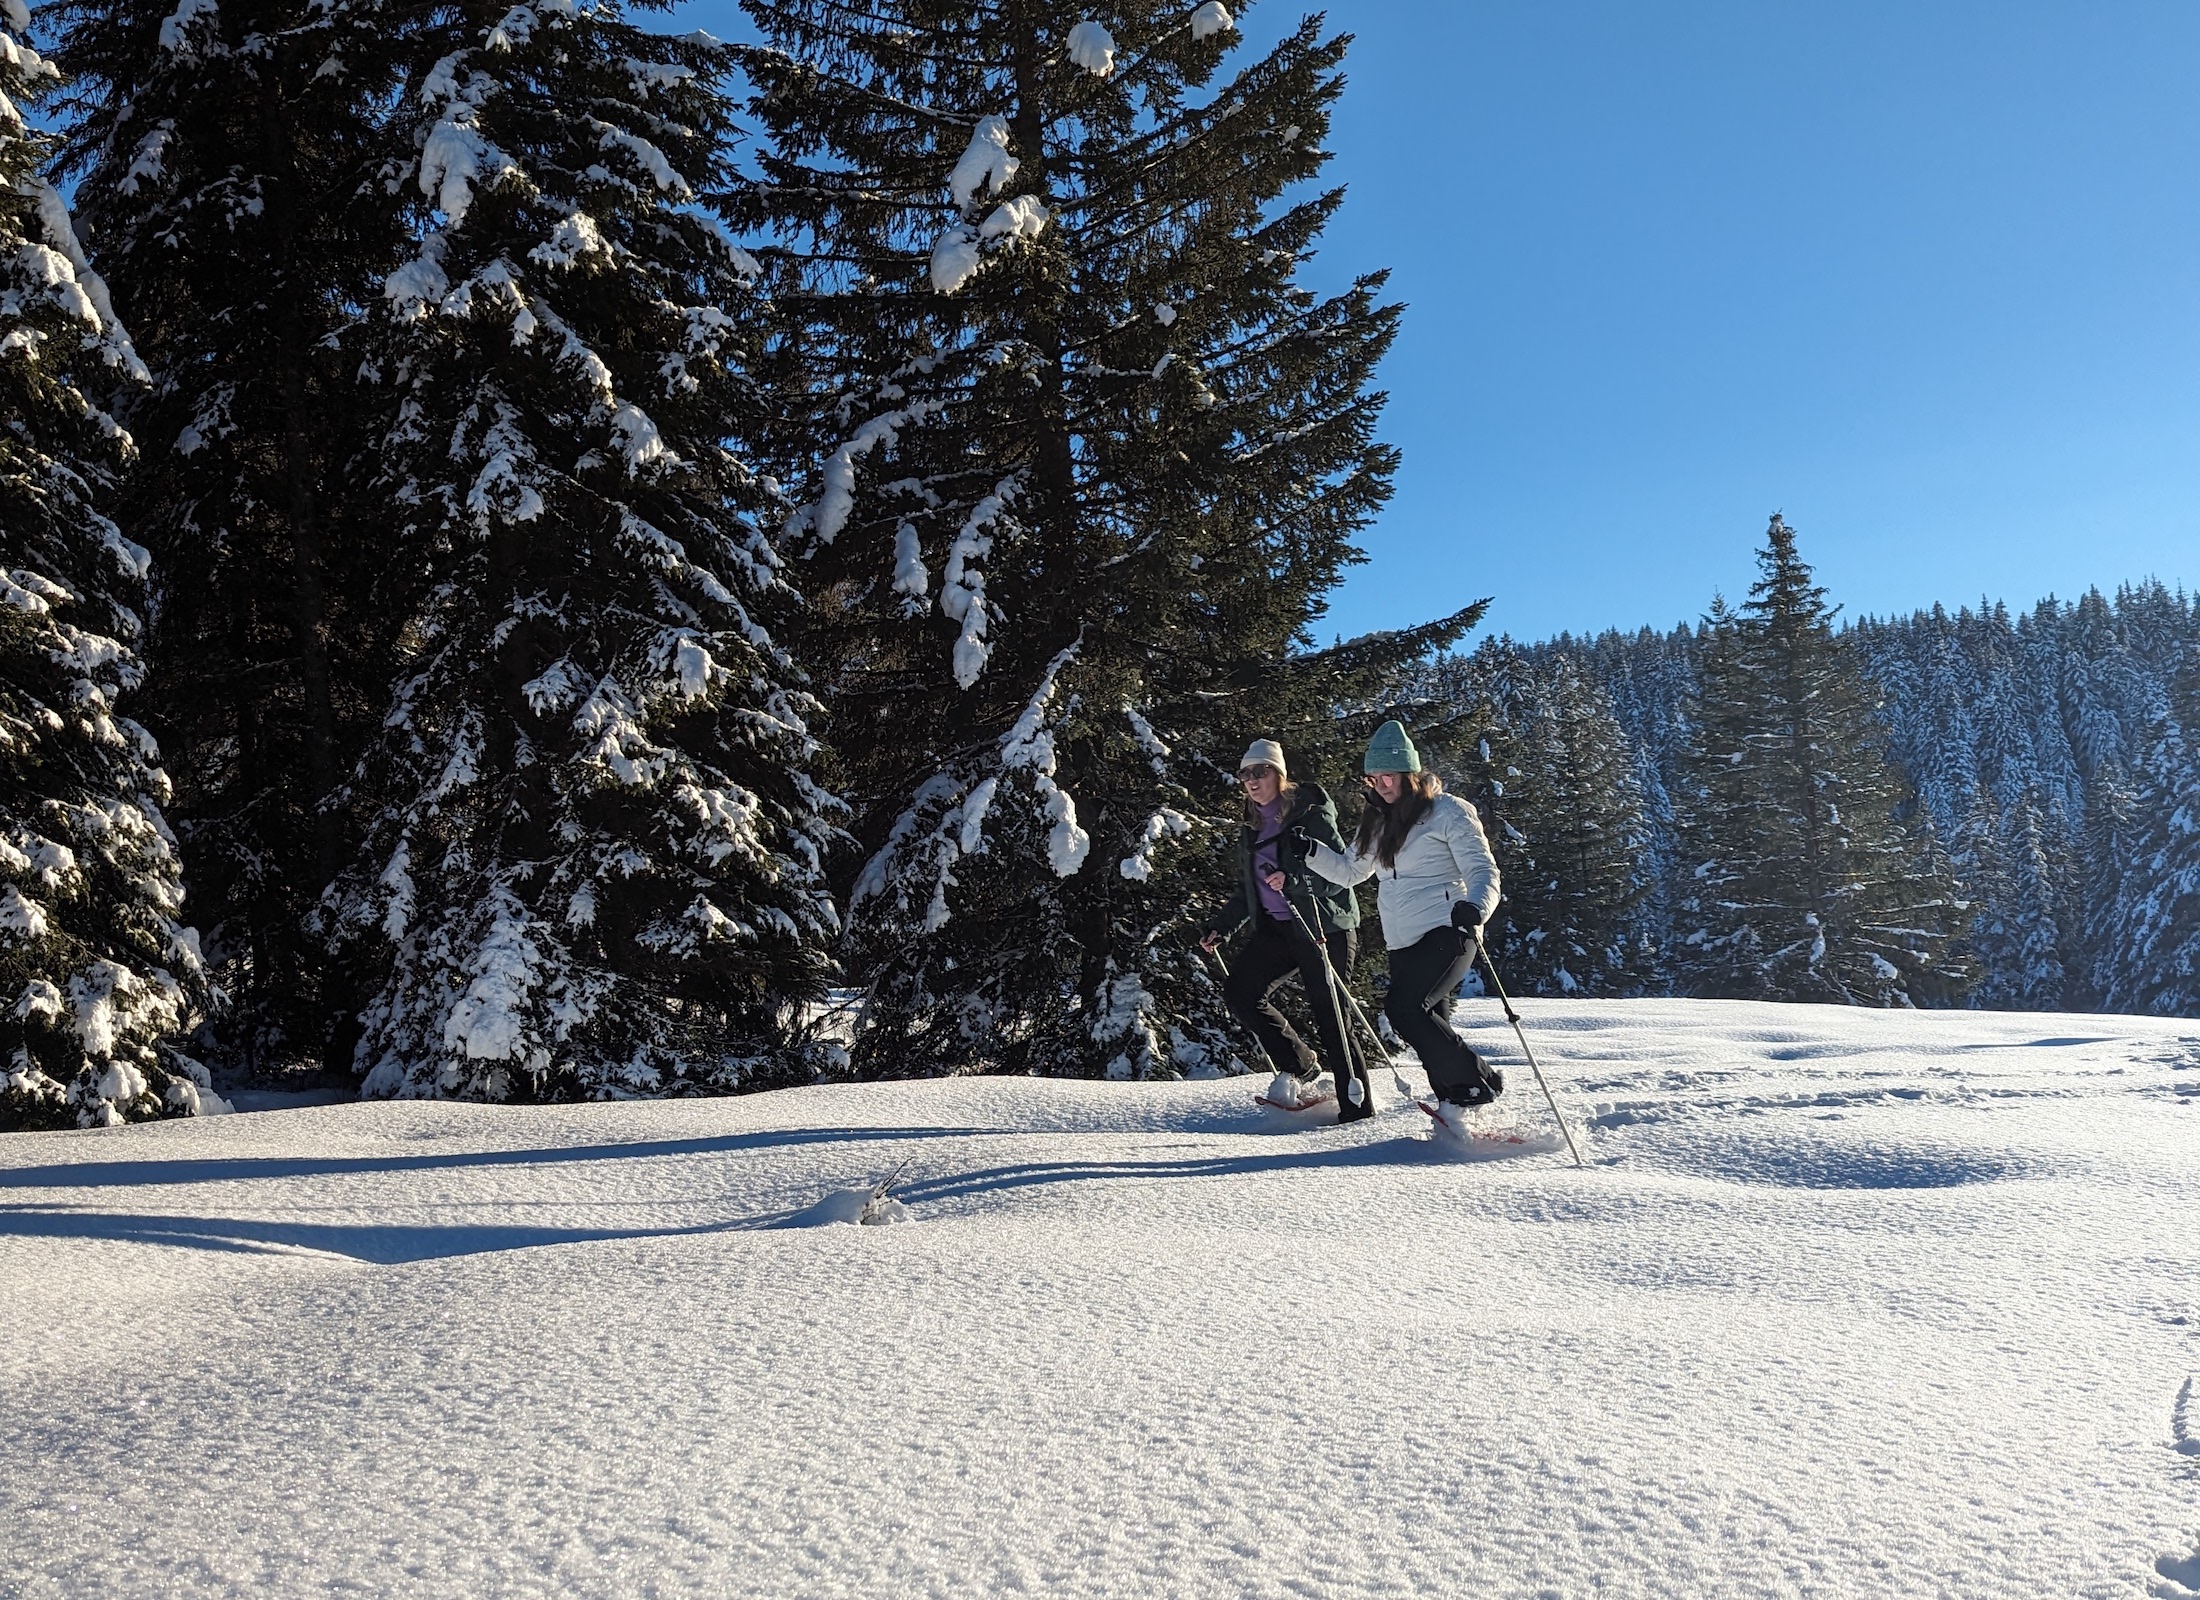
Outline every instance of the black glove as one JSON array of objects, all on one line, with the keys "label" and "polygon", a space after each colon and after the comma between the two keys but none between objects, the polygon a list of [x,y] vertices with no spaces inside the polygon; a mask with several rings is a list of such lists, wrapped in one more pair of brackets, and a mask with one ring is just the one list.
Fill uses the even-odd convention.
[{"label": "black glove", "polygon": [[1293,864],[1302,864],[1309,860],[1316,842],[1303,826],[1296,826],[1286,831],[1279,847],[1279,860]]},{"label": "black glove", "polygon": [[1462,900],[1451,905],[1449,917],[1451,926],[1463,932],[1474,933],[1481,929],[1484,919],[1481,909],[1472,901]]}]

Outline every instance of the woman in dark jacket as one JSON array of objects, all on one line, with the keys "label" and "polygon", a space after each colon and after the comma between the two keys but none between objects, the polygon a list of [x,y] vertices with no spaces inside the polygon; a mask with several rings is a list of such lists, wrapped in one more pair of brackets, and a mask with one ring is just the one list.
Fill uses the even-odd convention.
[{"label": "woman in dark jacket", "polygon": [[[1312,1081],[1325,1064],[1336,1083],[1339,1121],[1352,1121],[1373,1114],[1365,1060],[1352,1042],[1331,986],[1324,951],[1306,933],[1317,929],[1340,983],[1349,975],[1356,952],[1359,912],[1353,891],[1308,871],[1302,859],[1283,861],[1279,843],[1294,829],[1343,851],[1334,803],[1318,784],[1291,782],[1281,748],[1274,740],[1260,739],[1248,749],[1238,772],[1248,802],[1248,817],[1237,844],[1241,894],[1207,923],[1201,942],[1211,953],[1223,938],[1249,923],[1251,932],[1233,958],[1223,992],[1230,1010],[1257,1036],[1277,1075],[1266,1098],[1289,1107],[1305,1103],[1312,1095]],[[1273,1002],[1274,991],[1295,976],[1302,982],[1322,1045],[1318,1059]]]}]

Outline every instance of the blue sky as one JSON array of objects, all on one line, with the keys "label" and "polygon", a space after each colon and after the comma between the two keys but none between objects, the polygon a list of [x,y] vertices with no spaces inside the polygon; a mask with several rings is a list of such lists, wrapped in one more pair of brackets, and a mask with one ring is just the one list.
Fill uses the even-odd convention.
[{"label": "blue sky", "polygon": [[[1846,1],[1842,4],[1359,1],[1329,11],[1358,37],[1332,147],[1351,196],[1327,239],[1317,279],[1386,264],[1409,313],[1382,378],[1393,395],[1385,432],[1406,454],[1398,492],[1321,632],[1406,623],[1485,593],[1497,597],[1487,627],[1522,637],[1696,617],[1715,590],[1744,591],[1767,514],[1782,510],[1834,596],[1856,615],[1993,596],[2017,603],[2148,576],[2200,586],[2200,6],[2181,0],[2062,4]],[[1244,18],[1253,42],[1274,38],[1302,9],[1270,1]]]},{"label": "blue sky", "polygon": [[[1488,629],[1526,637],[1696,618],[1717,589],[1740,597],[1768,514],[1783,511],[1821,577],[1853,616],[1995,597],[2018,604],[2148,576],[2200,587],[2200,7],[2191,0],[1854,0],[1808,6],[1781,0],[1337,0],[1329,18],[1358,37],[1331,146],[1349,197],[1308,276],[1320,288],[1385,265],[1408,314],[1381,379],[1392,395],[1384,433],[1405,452],[1398,490],[1318,634],[1404,625],[1491,594]],[[1249,59],[1312,7],[1265,0],[1242,13]],[[678,14],[729,36],[745,33],[731,0],[691,0]]]}]

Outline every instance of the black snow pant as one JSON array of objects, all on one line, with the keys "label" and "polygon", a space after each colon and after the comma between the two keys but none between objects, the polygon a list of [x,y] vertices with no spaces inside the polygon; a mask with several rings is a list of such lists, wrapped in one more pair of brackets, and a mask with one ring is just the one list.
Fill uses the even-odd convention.
[{"label": "black snow pant", "polygon": [[1449,1019],[1454,994],[1477,957],[1476,941],[1462,931],[1448,926],[1434,929],[1411,946],[1389,952],[1390,986],[1383,1008],[1394,1029],[1417,1053],[1438,1099],[1459,1104],[1485,1104],[1502,1085],[1483,1060],[1451,1027]]},{"label": "black snow pant", "polygon": [[[1330,989],[1321,953],[1295,921],[1287,924],[1264,914],[1254,918],[1250,935],[1233,959],[1223,993],[1231,1013],[1255,1033],[1275,1070],[1310,1080],[1326,1061],[1337,1087],[1340,1121],[1372,1114],[1373,1104],[1364,1058],[1354,1046]],[[1274,1003],[1274,991],[1296,974],[1302,982],[1322,1045],[1320,1062]],[[1340,979],[1349,978],[1358,940],[1352,929],[1328,933],[1325,942]],[[1349,1088],[1356,1079],[1362,1088],[1356,1105]]]}]

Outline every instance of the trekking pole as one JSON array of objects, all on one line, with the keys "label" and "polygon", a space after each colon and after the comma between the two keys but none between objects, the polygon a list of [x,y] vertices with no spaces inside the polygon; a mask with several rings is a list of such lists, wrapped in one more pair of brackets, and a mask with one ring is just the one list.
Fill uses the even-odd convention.
[{"label": "trekking pole", "polygon": [[1297,905],[1286,896],[1286,900],[1304,933],[1310,938],[1321,955],[1332,993],[1332,1003],[1336,1008],[1342,1033],[1346,1005],[1375,1044],[1392,1074],[1397,1091],[1405,1099],[1415,1099],[1414,1093],[1403,1078],[1380,1035],[1369,1022],[1365,1013],[1330,961],[1326,943],[1317,937]]},{"label": "trekking pole", "polygon": [[1585,1166],[1572,1135],[1541,1071],[1521,1025],[1521,1019],[1513,1007],[1490,958],[1485,940],[1477,937],[1479,959],[1503,1008],[1505,1017],[1511,1025],[1558,1125],[1578,1169]]}]

